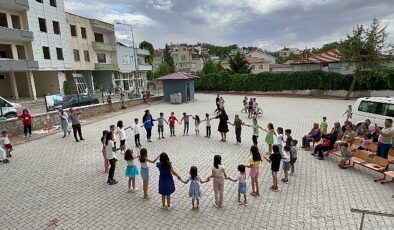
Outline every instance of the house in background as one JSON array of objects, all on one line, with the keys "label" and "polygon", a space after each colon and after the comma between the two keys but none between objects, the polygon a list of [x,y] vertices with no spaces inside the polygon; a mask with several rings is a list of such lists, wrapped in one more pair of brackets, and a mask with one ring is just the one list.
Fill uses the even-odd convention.
[{"label": "house in background", "polygon": [[[253,74],[264,72],[269,72],[270,70],[270,62],[264,59],[260,58],[253,57],[248,54],[249,55],[244,55],[245,58],[249,64],[251,69],[251,73],[255,73]],[[225,69],[231,70],[230,65],[228,59],[226,58],[227,59],[223,59],[220,61],[220,65]]]},{"label": "house in background", "polygon": [[258,50],[248,53],[249,56],[257,58],[266,60],[266,61],[270,62],[270,65],[276,64],[276,62],[277,58],[273,56],[259,50]]},{"label": "house in background", "polygon": [[175,66],[176,71],[178,71],[196,73],[202,70],[203,66],[203,60],[201,56],[199,55],[197,50],[194,50],[194,47],[190,46],[186,44],[173,44],[170,46],[171,50],[171,55],[173,58]]},{"label": "house in background", "polygon": [[279,56],[282,57],[288,57],[292,54],[298,55],[302,52],[297,48],[290,48],[284,47],[283,49],[279,51]]},{"label": "house in background", "polygon": [[17,99],[20,97],[29,97],[36,100],[37,96],[33,72],[38,70],[39,64],[34,58],[32,47],[32,42],[34,38],[34,34],[31,30],[29,26],[27,15],[30,5],[28,0],[20,0],[16,5],[14,1],[0,1],[0,96]]},{"label": "house in background", "polygon": [[152,66],[153,66],[153,71],[157,70],[162,62],[163,62],[163,52],[159,50],[155,50]]}]

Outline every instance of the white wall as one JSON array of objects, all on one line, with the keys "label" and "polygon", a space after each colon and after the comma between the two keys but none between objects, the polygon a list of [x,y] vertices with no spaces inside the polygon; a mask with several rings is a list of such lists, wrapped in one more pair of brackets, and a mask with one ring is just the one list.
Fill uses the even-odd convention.
[{"label": "white wall", "polygon": [[[35,0],[29,0],[30,9],[27,13],[28,21],[30,30],[34,33],[34,39],[32,43],[33,49],[34,59],[38,61],[40,70],[67,70],[71,69],[71,61],[70,50],[68,42],[68,38],[69,28],[66,23],[63,0],[57,0],[57,7],[53,7],[49,5],[49,1],[44,1],[40,3]],[[38,18],[42,18],[46,19],[47,33],[40,31]],[[50,53],[51,59],[44,60],[42,47],[47,45],[50,49]],[[52,21],[58,21],[60,28],[60,35],[54,34]],[[64,60],[57,60],[56,47],[62,48]]]}]

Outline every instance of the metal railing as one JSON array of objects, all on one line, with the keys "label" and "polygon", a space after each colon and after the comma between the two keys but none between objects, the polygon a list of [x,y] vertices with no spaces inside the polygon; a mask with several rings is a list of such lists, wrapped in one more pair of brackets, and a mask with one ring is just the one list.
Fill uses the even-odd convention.
[{"label": "metal railing", "polygon": [[350,209],[350,211],[356,213],[360,213],[362,214],[360,226],[359,230],[363,230],[364,226],[365,215],[369,214],[370,215],[382,216],[389,217],[394,217],[394,214],[382,212],[379,212],[367,210],[355,209]]}]

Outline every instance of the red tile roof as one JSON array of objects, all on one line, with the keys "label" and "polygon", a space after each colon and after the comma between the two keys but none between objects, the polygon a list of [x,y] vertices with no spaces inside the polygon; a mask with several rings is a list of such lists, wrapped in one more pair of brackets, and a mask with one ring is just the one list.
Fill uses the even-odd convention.
[{"label": "red tile roof", "polygon": [[291,63],[292,64],[312,64],[331,63],[339,63],[340,59],[340,54],[338,50],[336,49],[335,49],[315,55],[311,55],[310,57],[304,58],[300,60],[296,60]]},{"label": "red tile roof", "polygon": [[156,58],[157,57],[161,57],[162,56],[162,52],[157,50],[156,50],[154,54]]},{"label": "red tile roof", "polygon": [[177,72],[164,76],[157,78],[157,80],[188,80],[192,80],[196,78],[194,75],[184,72]]}]

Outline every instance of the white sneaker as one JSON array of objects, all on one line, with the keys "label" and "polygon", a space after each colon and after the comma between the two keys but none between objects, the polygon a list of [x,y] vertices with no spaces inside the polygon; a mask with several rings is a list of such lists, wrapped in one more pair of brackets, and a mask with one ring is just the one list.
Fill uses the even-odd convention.
[{"label": "white sneaker", "polygon": [[171,209],[173,206],[171,203],[168,207],[167,205],[167,210],[171,210]]},{"label": "white sneaker", "polygon": [[134,188],[136,189],[132,189],[132,192],[137,192],[138,190],[138,188]]}]

